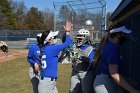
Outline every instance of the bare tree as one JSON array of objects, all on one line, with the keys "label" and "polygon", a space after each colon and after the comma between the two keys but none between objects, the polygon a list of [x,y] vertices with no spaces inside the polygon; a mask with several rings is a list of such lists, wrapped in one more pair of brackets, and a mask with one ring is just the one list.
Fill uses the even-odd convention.
[{"label": "bare tree", "polygon": [[44,28],[51,30],[55,29],[54,28],[54,12],[48,9],[45,9],[45,11],[42,11],[44,22]]},{"label": "bare tree", "polygon": [[27,10],[27,9],[23,1],[21,2],[16,2],[12,1],[11,3],[12,7],[12,10],[15,16],[17,24],[16,27],[16,29],[27,29],[27,27],[24,22],[25,17]]},{"label": "bare tree", "polygon": [[112,23],[109,19],[112,14],[112,12],[108,12],[107,15],[107,23],[106,24],[108,29],[112,24]]}]

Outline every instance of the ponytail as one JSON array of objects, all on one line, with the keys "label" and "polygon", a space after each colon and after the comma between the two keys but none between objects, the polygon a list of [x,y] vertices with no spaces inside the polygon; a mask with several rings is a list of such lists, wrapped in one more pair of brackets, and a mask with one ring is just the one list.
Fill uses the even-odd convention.
[{"label": "ponytail", "polygon": [[44,45],[44,42],[46,38],[50,32],[50,30],[46,30],[46,31],[42,33],[41,40],[39,44],[40,52],[39,59],[39,63],[40,69],[41,71],[42,59],[42,49]]},{"label": "ponytail", "polygon": [[93,65],[95,69],[96,69],[99,63],[99,61],[103,47],[107,40],[108,36],[109,33],[108,33],[101,39],[100,44],[98,48],[95,53],[93,61]]}]

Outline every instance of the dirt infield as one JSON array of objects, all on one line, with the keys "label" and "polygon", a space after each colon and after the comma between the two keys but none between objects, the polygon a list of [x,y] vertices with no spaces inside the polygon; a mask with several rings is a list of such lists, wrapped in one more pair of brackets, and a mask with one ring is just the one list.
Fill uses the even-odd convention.
[{"label": "dirt infield", "polygon": [[3,62],[4,62],[17,58],[26,57],[28,52],[28,49],[9,49],[9,50],[8,54],[4,53],[1,51],[0,52],[0,63]]}]

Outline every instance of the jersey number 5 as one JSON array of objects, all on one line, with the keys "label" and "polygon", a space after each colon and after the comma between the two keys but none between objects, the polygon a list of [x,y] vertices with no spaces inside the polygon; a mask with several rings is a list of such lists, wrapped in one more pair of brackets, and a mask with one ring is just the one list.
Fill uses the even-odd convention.
[{"label": "jersey number 5", "polygon": [[42,58],[42,64],[41,68],[45,69],[47,67],[46,60],[45,62],[46,55],[43,55]]}]

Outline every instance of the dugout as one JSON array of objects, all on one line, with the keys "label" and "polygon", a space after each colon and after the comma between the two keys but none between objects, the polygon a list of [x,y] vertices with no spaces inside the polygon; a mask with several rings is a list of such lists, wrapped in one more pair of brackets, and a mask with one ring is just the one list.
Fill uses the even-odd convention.
[{"label": "dugout", "polygon": [[130,81],[136,85],[136,88],[140,89],[140,71],[139,73],[140,69],[140,0],[122,0],[122,1],[113,13],[110,18],[110,22],[111,21],[114,23],[119,23],[124,24],[127,28],[132,30],[132,37],[133,39],[128,38],[130,39],[122,46],[123,61],[124,67],[124,76],[129,77],[130,77],[129,80]]}]

